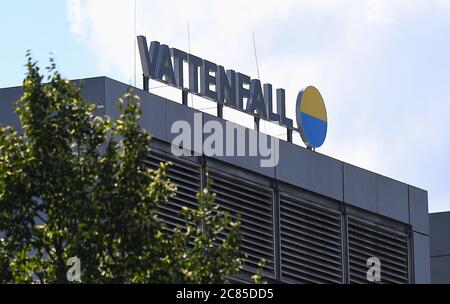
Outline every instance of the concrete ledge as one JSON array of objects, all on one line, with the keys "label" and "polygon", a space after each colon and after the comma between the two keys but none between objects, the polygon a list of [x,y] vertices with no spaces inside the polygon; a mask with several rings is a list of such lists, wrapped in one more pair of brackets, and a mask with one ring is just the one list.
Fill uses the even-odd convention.
[{"label": "concrete ledge", "polygon": [[377,182],[376,175],[374,173],[349,164],[345,163],[343,164],[344,180],[344,201],[348,204],[374,212],[377,212]]},{"label": "concrete ledge", "polygon": [[427,191],[411,186],[409,186],[409,205],[410,223],[412,226],[413,231],[419,232],[428,235],[429,233],[429,227],[428,204],[428,196]]},{"label": "concrete ledge", "polygon": [[431,283],[434,284],[450,284],[450,255],[445,256],[431,257]]},{"label": "concrete ledge", "polygon": [[344,183],[344,201],[351,205],[377,213],[384,216],[395,219],[404,223],[409,223],[409,216],[408,185],[352,165],[344,163],[343,167]]},{"label": "concrete ledge", "polygon": [[[213,158],[248,170],[319,194],[405,223],[411,223],[414,231],[424,234],[428,234],[427,221],[427,196],[425,191],[405,184],[304,148],[279,139],[279,164],[274,168],[260,166],[261,157],[257,156],[219,156]],[[141,126],[148,130],[154,137],[162,141],[171,142],[176,135],[170,132],[171,124],[178,120],[186,120],[193,128],[194,124],[194,114],[199,113],[201,118],[199,124],[200,129],[208,121],[214,120],[224,126],[225,120],[199,111],[139,89],[133,88],[134,92],[141,97],[141,104],[143,115],[140,122]],[[83,84],[83,97],[89,101],[105,106],[101,112],[115,118],[118,114],[117,99],[122,96],[130,86],[106,77],[96,77],[75,81]],[[22,91],[20,87],[0,89],[0,101],[7,104],[0,113],[0,122],[18,127],[19,121],[17,116],[13,111],[12,103],[19,98]],[[237,128],[244,130],[247,138],[250,133],[255,134],[254,130],[234,124]],[[191,140],[193,150],[198,153],[203,152],[198,147],[194,147],[194,133]],[[207,136],[203,135],[200,140],[202,145]],[[248,151],[250,143],[246,141],[246,151]]]},{"label": "concrete ledge", "polygon": [[276,178],[282,181],[323,195],[343,202],[343,193],[342,162],[334,159],[287,142],[280,141],[280,158],[278,166],[276,168]]},{"label": "concrete ledge", "polygon": [[19,118],[15,112],[15,108],[14,104],[21,96],[23,91],[21,87],[14,87],[10,88],[0,89],[0,100],[1,104],[0,117],[0,124],[3,126],[11,126],[18,127],[20,126],[20,122]]},{"label": "concrete ledge", "polygon": [[408,190],[408,185],[400,182],[377,174],[376,176],[377,194],[377,213],[397,220],[405,223],[409,223],[409,213]]},{"label": "concrete ledge", "polygon": [[[212,121],[217,122],[222,126],[223,134],[223,148],[224,156],[212,156],[212,158],[249,170],[271,178],[275,178],[275,167],[261,167],[261,160],[264,159],[260,156],[248,156],[251,144],[249,140],[250,135],[254,136],[257,134],[256,131],[244,127],[234,123],[228,122],[228,124],[240,131],[234,131],[233,142],[233,154],[237,155],[239,142],[237,138],[237,132],[242,132],[245,136],[245,141],[244,145],[245,151],[245,156],[227,156],[226,155],[227,144],[226,139],[228,135],[231,139],[231,134],[227,134],[226,121],[218,117],[204,113],[203,114],[203,123],[205,124]],[[202,140],[204,140],[210,135],[205,134]]]},{"label": "concrete ledge", "polygon": [[430,273],[430,256],[429,237],[415,232],[413,232],[414,254],[414,266],[415,284],[428,284],[431,282]]},{"label": "concrete ledge", "polygon": [[438,213],[432,213],[429,215],[430,227],[429,235],[430,237],[430,252],[432,257],[433,256],[450,255],[450,212],[442,212]]}]

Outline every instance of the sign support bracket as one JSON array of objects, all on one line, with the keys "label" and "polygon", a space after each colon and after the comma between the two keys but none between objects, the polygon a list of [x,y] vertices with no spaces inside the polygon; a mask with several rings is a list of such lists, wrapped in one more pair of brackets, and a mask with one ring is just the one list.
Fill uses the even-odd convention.
[{"label": "sign support bracket", "polygon": [[293,132],[292,129],[287,128],[287,142],[292,143],[292,136]]},{"label": "sign support bracket", "polygon": [[143,76],[143,90],[148,92],[149,90],[149,77],[148,77],[144,75]]},{"label": "sign support bracket", "polygon": [[182,90],[182,104],[186,106],[188,106],[188,91],[184,90]]}]

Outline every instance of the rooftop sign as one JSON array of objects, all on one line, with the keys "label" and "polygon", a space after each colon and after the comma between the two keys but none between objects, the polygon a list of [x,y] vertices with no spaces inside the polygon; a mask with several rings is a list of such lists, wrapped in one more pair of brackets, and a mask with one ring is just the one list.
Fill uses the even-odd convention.
[{"label": "rooftop sign", "polygon": [[[285,90],[281,88],[276,89],[276,112],[273,107],[273,92],[272,85],[267,83],[262,85],[259,79],[252,79],[247,75],[231,70],[227,70],[222,66],[196,56],[152,40],[149,47],[144,36],[137,37],[144,79],[144,89],[148,89],[148,79],[152,79],[183,90],[185,94],[189,93],[206,98],[218,104],[218,109],[224,106],[233,108],[254,116],[257,121],[261,119],[275,123],[286,128],[288,132],[288,141],[292,141],[292,131],[298,131],[308,148],[316,148],[321,146],[325,139],[327,131],[327,115],[325,105],[320,93],[315,87],[309,86],[299,92],[296,105],[296,112],[297,128],[293,125],[293,120],[286,117],[285,96]],[[188,81],[184,79],[183,62],[188,63]]]}]

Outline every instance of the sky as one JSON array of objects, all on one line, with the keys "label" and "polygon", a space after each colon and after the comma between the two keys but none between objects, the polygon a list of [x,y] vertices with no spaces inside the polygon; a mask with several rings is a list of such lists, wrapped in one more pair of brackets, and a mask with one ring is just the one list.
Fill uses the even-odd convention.
[{"label": "sky", "polygon": [[[450,0],[350,0],[206,1],[136,0],[136,33],[134,29],[134,0],[44,0],[36,1],[14,0],[0,3],[0,87],[20,85],[24,76],[25,53],[29,48],[42,67],[48,66],[48,57],[54,57],[61,73],[70,79],[105,75],[128,84],[142,86],[139,57],[135,62],[135,33],[186,51],[254,78],[258,77],[252,38],[254,32],[260,79],[286,91],[287,116],[294,117],[296,96],[299,90],[308,85],[315,85],[324,97],[328,115],[328,134],[324,144],[318,152],[427,190],[429,198],[429,211],[434,212],[450,210],[450,45]],[[178,92],[152,81],[152,92],[167,97],[180,96]],[[251,118],[228,109],[224,117],[251,127]],[[264,122],[261,128],[267,133],[282,137],[283,129]],[[211,104],[196,98],[190,102],[194,107],[210,111]],[[304,146],[298,134],[294,134],[294,142]]]}]

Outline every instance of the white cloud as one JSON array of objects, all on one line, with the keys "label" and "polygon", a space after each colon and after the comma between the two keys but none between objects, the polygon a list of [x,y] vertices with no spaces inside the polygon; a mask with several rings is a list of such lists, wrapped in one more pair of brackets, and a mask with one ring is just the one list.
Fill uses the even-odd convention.
[{"label": "white cloud", "polygon": [[70,31],[74,34],[80,38],[84,38],[84,30],[83,26],[84,22],[82,16],[82,11],[81,4],[80,0],[67,0],[67,17],[70,23]]},{"label": "white cloud", "polygon": [[[435,178],[431,172],[428,179],[423,177],[418,169],[412,171],[411,166],[424,161],[428,146],[440,145],[440,149],[450,152],[446,131],[444,113],[450,113],[450,95],[439,90],[439,83],[430,78],[439,76],[431,74],[428,67],[435,59],[439,68],[448,56],[443,55],[450,47],[439,43],[439,48],[422,49],[435,41],[433,37],[448,37],[447,33],[434,32],[445,29],[445,25],[430,27],[439,17],[440,10],[450,6],[448,1],[391,1],[383,0],[297,1],[293,0],[283,1],[147,1],[139,0],[138,5],[137,33],[187,51],[187,20],[190,24],[191,52],[201,57],[255,77],[256,71],[251,34],[255,31],[258,56],[262,80],[286,89],[288,114],[293,118],[296,93],[305,85],[312,84],[318,87],[326,101],[330,125],[327,141],[319,151],[342,160],[421,186],[430,186],[427,181]],[[129,83],[133,80],[133,55],[135,39],[133,29],[134,1],[124,0],[67,0],[67,11],[72,33],[87,45],[97,59],[101,73]],[[428,82],[430,93],[424,93],[420,84]],[[426,102],[420,98],[428,98],[435,102],[425,107]],[[137,75],[142,75],[138,58]],[[163,89],[157,93],[163,95],[171,89]],[[420,123],[420,119],[425,117],[429,123]],[[434,54],[442,48],[442,54]]]},{"label": "white cloud", "polygon": [[387,5],[386,4],[387,1],[381,0],[368,0],[368,3],[367,1],[368,6],[367,17],[369,21],[382,23],[387,24],[392,24],[394,20],[389,16],[386,15],[386,13],[385,9]]}]

